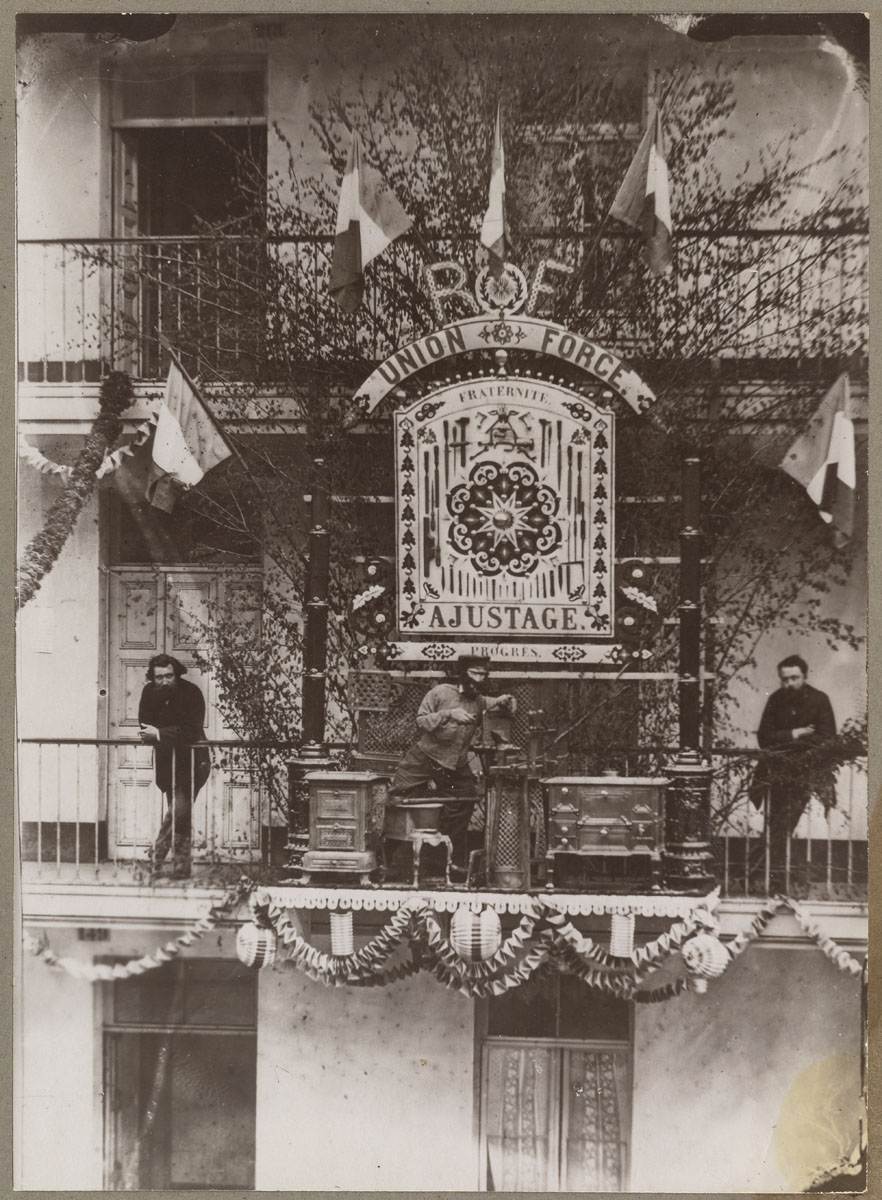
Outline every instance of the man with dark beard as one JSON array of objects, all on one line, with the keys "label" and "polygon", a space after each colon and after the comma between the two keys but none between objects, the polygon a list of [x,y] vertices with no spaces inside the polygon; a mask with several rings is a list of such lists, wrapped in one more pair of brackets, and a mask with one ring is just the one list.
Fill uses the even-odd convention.
[{"label": "man with dark beard", "polygon": [[443,805],[438,829],[451,838],[458,863],[464,864],[467,832],[474,806],[478,798],[477,781],[469,764],[471,745],[485,711],[515,712],[515,698],[507,694],[491,697],[485,695],[490,669],[490,660],[482,656],[463,655],[458,662],[458,678],[435,686],[423,697],[415,720],[421,736],[399,762],[390,790],[390,799],[435,795],[452,799]]},{"label": "man with dark beard", "polygon": [[156,784],[165,797],[167,809],[151,853],[152,870],[156,874],[171,849],[173,861],[170,877],[176,880],[189,877],[191,869],[191,815],[194,799],[211,774],[210,752],[207,747],[193,746],[204,739],[205,702],[199,687],[182,678],[188,669],[179,660],[165,653],[150,658],[147,670],[147,683],[142,692],[139,707],[140,736],[143,742],[153,745]]},{"label": "man with dark beard", "polygon": [[771,752],[756,766],[751,785],[751,797],[756,808],[762,808],[767,798],[768,837],[772,891],[785,887],[787,846],[811,798],[817,797],[826,813],[836,804],[835,773],[826,759],[825,748],[829,748],[837,732],[833,710],[828,695],[807,683],[808,666],[802,657],[791,655],[777,665],[780,687],[768,697],[756,735],[760,748]]}]

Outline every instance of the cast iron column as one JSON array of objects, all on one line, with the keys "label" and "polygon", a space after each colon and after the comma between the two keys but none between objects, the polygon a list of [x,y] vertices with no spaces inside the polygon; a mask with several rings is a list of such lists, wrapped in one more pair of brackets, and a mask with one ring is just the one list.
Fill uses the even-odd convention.
[{"label": "cast iron column", "polygon": [[311,771],[335,769],[337,763],[328,756],[325,737],[329,567],[330,550],[328,525],[330,502],[324,459],[315,457],[313,463],[304,611],[302,690],[302,739],[299,754],[288,762],[289,793],[288,866],[297,869],[309,844],[309,787],[304,777]]},{"label": "cast iron column", "polygon": [[679,754],[669,768],[670,781],[666,801],[664,875],[666,887],[682,892],[705,892],[714,885],[714,862],[711,844],[710,798],[711,766],[702,759],[701,748],[701,484],[700,459],[686,458],[682,472],[682,526],[680,536],[679,670],[678,689],[679,711]]}]

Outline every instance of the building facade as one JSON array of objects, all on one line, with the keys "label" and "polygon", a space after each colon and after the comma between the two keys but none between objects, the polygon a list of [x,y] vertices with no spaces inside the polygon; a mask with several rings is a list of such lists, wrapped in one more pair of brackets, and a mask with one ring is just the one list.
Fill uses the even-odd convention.
[{"label": "building facade", "polygon": [[[161,33],[23,26],[19,43],[18,280],[19,543],[23,548],[51,521],[115,370],[132,382],[121,434],[56,562],[18,618],[18,792],[23,930],[18,979],[17,1186],[29,1189],[796,1190],[859,1163],[862,1132],[862,978],[867,892],[866,760],[859,741],[865,698],[867,310],[866,103],[847,55],[822,37],[759,37],[700,47],[648,17],[508,18],[493,32],[480,18],[362,18],[180,14]],[[319,720],[316,762],[386,776],[413,736],[416,705],[458,651],[493,653],[495,687],[518,697],[513,743],[548,729],[528,781],[525,878],[519,888],[397,879],[305,878],[297,868],[310,835],[296,763],[316,712],[298,678],[313,652],[316,527],[332,538]],[[613,868],[573,871],[565,853],[550,858],[547,778],[667,778],[677,754],[678,628],[683,613],[680,460],[702,445],[706,525],[698,761],[708,769],[707,877],[626,884]],[[553,572],[467,596],[441,559],[442,494],[485,507],[469,457],[484,445],[522,451],[537,495],[556,473],[568,517],[555,525],[570,573],[552,605]],[[851,740],[835,762],[836,806],[811,799],[776,865],[751,786],[757,725],[783,655],[801,653]],[[205,695],[212,773],[193,807],[193,876],[157,881],[147,861],[164,810],[149,749],[138,742],[138,703],[149,658],[176,655]],[[365,304],[344,315],[326,295],[347,122],[416,221],[368,271]],[[165,515],[144,500],[145,472],[171,351],[196,381],[236,453]],[[808,497],[777,468],[781,455],[843,372],[847,374],[857,467],[852,537],[837,547]],[[669,112],[675,269],[654,280],[631,237],[604,216],[655,105]],[[492,299],[478,234],[486,197],[493,101],[501,88],[511,113],[506,180],[520,300]],[[461,908],[494,913],[512,955],[482,992],[480,971],[457,967],[449,921]],[[333,986],[332,962],[395,938],[386,986]],[[603,988],[592,971],[627,972],[604,949],[619,918],[656,968]],[[255,924],[254,904],[276,924],[278,959],[259,972],[237,956],[237,930]],[[704,935],[729,948],[710,984],[676,952],[713,910]],[[748,516],[720,486],[734,449],[744,457]],[[334,521],[315,521],[323,489]],[[335,922],[351,912],[351,948]]]}]

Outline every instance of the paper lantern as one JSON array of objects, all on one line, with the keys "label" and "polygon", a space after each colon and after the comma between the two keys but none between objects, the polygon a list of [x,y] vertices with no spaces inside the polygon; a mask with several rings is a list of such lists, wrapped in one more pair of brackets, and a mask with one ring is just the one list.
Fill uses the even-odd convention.
[{"label": "paper lantern", "polygon": [[466,907],[461,907],[452,916],[450,930],[450,941],[457,954],[467,962],[483,961],[492,957],[498,950],[502,941],[501,920],[493,908],[485,908],[477,913]]},{"label": "paper lantern", "polygon": [[351,910],[340,912],[330,911],[331,953],[336,956],[347,956],[353,954],[354,950],[353,933],[353,916]]},{"label": "paper lantern", "polygon": [[682,948],[682,956],[688,972],[692,978],[692,986],[694,991],[702,993],[706,991],[708,979],[718,978],[725,971],[731,960],[729,952],[718,938],[708,933],[699,933],[684,944]]},{"label": "paper lantern", "polygon": [[611,919],[610,948],[610,954],[616,957],[629,958],[632,954],[634,946],[634,939],[635,917],[633,913],[627,914],[612,914]]},{"label": "paper lantern", "polygon": [[277,937],[272,929],[260,927],[252,923],[246,923],[241,926],[237,934],[236,947],[238,958],[247,966],[259,969],[270,966],[275,961],[277,946]]}]

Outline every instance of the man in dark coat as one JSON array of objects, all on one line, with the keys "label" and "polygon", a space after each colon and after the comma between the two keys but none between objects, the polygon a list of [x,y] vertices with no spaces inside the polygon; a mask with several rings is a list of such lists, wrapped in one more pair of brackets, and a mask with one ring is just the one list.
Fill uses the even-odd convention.
[{"label": "man in dark coat", "polygon": [[140,734],[143,741],[154,744],[154,764],[156,784],[165,796],[168,807],[152,850],[152,865],[155,872],[172,849],[174,855],[170,878],[184,878],[190,875],[192,803],[210,774],[210,755],[207,747],[195,747],[194,743],[204,740],[205,702],[199,687],[181,678],[188,670],[178,659],[161,653],[150,659],[147,671],[148,682],[142,692],[139,707]]},{"label": "man in dark coat", "polygon": [[759,809],[768,795],[767,815],[771,881],[778,888],[783,885],[786,860],[786,847],[811,797],[816,795],[827,813],[835,804],[835,776],[824,749],[831,744],[837,733],[833,710],[828,695],[806,683],[808,668],[802,657],[793,654],[777,664],[781,687],[771,694],[764,708],[757,734],[760,749],[774,753],[761,760],[752,776],[751,799]]},{"label": "man in dark coat", "polygon": [[458,664],[458,678],[435,686],[424,696],[417,713],[416,722],[420,735],[399,763],[390,790],[392,798],[423,797],[434,794],[451,798],[443,807],[439,823],[439,830],[451,837],[457,858],[465,858],[468,825],[478,796],[477,782],[469,764],[472,743],[485,711],[515,712],[516,704],[511,694],[489,697],[484,694],[489,680],[490,660],[483,656],[461,655]]}]

